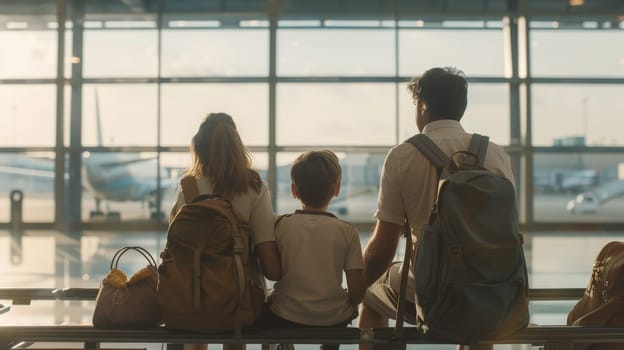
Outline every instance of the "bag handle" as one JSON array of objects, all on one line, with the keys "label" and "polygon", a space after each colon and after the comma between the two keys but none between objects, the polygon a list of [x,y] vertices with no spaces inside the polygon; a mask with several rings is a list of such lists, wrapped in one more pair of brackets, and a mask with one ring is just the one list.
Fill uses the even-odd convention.
[{"label": "bag handle", "polygon": [[406,299],[407,279],[409,272],[409,266],[410,266],[413,244],[410,226],[406,220],[403,229],[403,234],[406,238],[405,253],[401,270],[401,275],[400,286],[396,317],[396,320],[393,337],[396,338],[402,337],[404,332],[404,318],[406,303]]},{"label": "bag handle", "polygon": [[133,250],[137,252],[143,256],[152,267],[157,267],[156,261],[150,253],[145,249],[141,247],[137,246],[127,246],[129,247],[124,247],[118,250],[114,255],[111,261],[110,270],[114,268],[117,269],[119,261],[124,254],[129,250]]}]

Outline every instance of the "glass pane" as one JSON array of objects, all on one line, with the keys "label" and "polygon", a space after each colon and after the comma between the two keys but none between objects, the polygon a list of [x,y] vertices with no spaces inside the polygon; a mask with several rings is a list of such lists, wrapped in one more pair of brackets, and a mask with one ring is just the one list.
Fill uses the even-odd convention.
[{"label": "glass pane", "polygon": [[51,146],[55,144],[56,89],[55,85],[0,85],[0,146]]},{"label": "glass pane", "polygon": [[622,210],[624,206],[624,156],[618,153],[606,154],[560,153],[544,153],[534,155],[534,211],[535,219],[541,221],[590,222],[622,222]]},{"label": "glass pane", "polygon": [[157,75],[157,30],[84,30],[84,57],[83,68],[85,77],[148,77]]},{"label": "glass pane", "polygon": [[[490,140],[500,145],[508,145],[510,138],[509,90],[507,84],[470,84],[468,90],[468,103],[466,111],[461,121],[462,125],[467,132],[473,133],[477,133],[489,136]],[[400,112],[400,141],[405,140],[418,132],[415,119],[415,107],[413,104],[411,95],[407,89],[403,90],[399,88]]]},{"label": "glass pane", "polygon": [[599,146],[605,146],[624,145],[624,135],[618,127],[622,122],[624,107],[624,86],[620,85],[558,84],[534,84],[531,89],[532,105],[533,145],[565,145],[572,139],[578,139],[581,144],[576,145]]},{"label": "glass pane", "polygon": [[[126,246],[140,246],[148,250],[158,260],[158,254],[164,247],[166,241],[163,232],[109,232],[105,231],[91,232],[82,232],[77,236],[70,236],[62,232],[38,231],[30,232],[22,238],[20,245],[23,259],[18,263],[0,263],[0,284],[5,288],[97,288],[108,271],[112,257],[119,248]],[[90,325],[95,301],[67,302],[33,301],[31,305],[12,305],[10,311],[0,317],[0,325],[58,324],[65,323]],[[138,254],[130,252],[123,256],[118,267],[129,276],[146,266],[146,260]],[[0,231],[0,251],[9,251],[16,242],[8,231]]]},{"label": "glass pane", "polygon": [[395,75],[395,59],[394,30],[356,30],[336,29],[332,30],[324,29],[315,30],[311,29],[280,29],[278,33],[278,56],[277,69],[278,75],[303,76],[328,76]]},{"label": "glass pane", "polygon": [[395,109],[395,84],[387,83],[372,83],[356,84],[352,83],[330,84],[314,84],[285,83],[277,85],[277,142],[281,145],[389,145],[395,143],[396,114]]},{"label": "glass pane", "polygon": [[[158,190],[157,177],[157,159],[155,153],[141,152],[85,152],[83,156],[84,167],[83,178],[84,189],[82,199],[82,210],[83,220],[90,221],[126,221],[156,219],[161,217],[156,212],[156,194]],[[169,179],[167,169],[161,169],[162,179],[159,187],[165,197],[169,195],[169,191],[175,188],[176,179]]]},{"label": "glass pane", "polygon": [[[337,152],[343,172],[340,195],[331,200],[329,210],[340,218],[350,222],[370,222],[374,220],[373,216],[376,206],[381,171],[385,157],[385,153],[343,152]],[[293,162],[300,153],[279,153],[277,157],[278,168],[277,170],[278,188],[273,192],[277,192],[277,206],[276,211],[280,214],[289,213],[301,208],[301,203],[296,199],[292,198],[290,184],[291,184],[290,171]]]},{"label": "glass pane", "polygon": [[[0,231],[0,248],[2,252],[6,252],[9,254],[2,254],[3,261],[0,264],[0,284],[4,288],[54,288],[55,282],[55,259],[54,250],[55,240],[49,232],[28,232],[28,234],[17,235],[9,231]],[[4,318],[13,314],[13,306],[10,312],[1,316],[0,321],[4,322]],[[31,320],[30,324],[35,323]]]},{"label": "glass pane", "polygon": [[45,152],[41,153],[30,153],[24,154],[0,153],[0,222],[6,222],[13,221],[12,215],[15,215],[15,220],[25,222],[54,222],[54,153]]},{"label": "glass pane", "polygon": [[57,33],[51,30],[45,31],[24,31],[18,30],[12,31],[0,31],[0,46],[7,49],[0,50],[0,79],[41,78],[53,78],[56,76],[57,48]]},{"label": "glass pane", "polygon": [[[531,288],[585,288],[591,276],[594,260],[601,248],[609,242],[624,239],[624,234],[620,232],[569,232],[553,231],[551,232],[523,232],[525,251],[529,273],[529,284]],[[557,325],[566,324],[567,316],[577,300],[570,301],[549,301],[531,302],[531,322],[546,325]]]},{"label": "glass pane", "polygon": [[264,84],[166,84],[162,85],[162,123],[161,144],[167,145],[189,146],[192,137],[197,131],[202,120],[211,112],[224,112],[229,114],[233,117],[243,141],[247,146],[268,145],[268,86]]},{"label": "glass pane", "polygon": [[529,271],[531,288],[585,288],[591,275],[593,262],[600,249],[609,242],[624,239],[624,234],[620,232],[572,232],[568,233],[556,231],[552,232],[543,232],[525,233],[525,250],[529,259],[527,263]]},{"label": "glass pane", "polygon": [[429,68],[448,66],[455,67],[461,70],[468,76],[504,76],[504,57],[503,34],[502,30],[443,30],[421,29],[401,29],[399,33],[399,75],[404,76],[414,76],[419,75]]},{"label": "glass pane", "polygon": [[588,77],[624,77],[624,32],[620,30],[531,30],[531,73],[536,76]]},{"label": "glass pane", "polygon": [[87,84],[83,86],[82,131],[82,140],[84,146],[101,146],[140,145],[155,146],[157,139],[157,86],[146,84],[133,84],[129,85],[115,84]]},{"label": "glass pane", "polygon": [[268,60],[268,41],[269,37],[268,30],[162,30],[162,72],[163,76],[195,77],[200,76],[267,76],[269,67]]}]

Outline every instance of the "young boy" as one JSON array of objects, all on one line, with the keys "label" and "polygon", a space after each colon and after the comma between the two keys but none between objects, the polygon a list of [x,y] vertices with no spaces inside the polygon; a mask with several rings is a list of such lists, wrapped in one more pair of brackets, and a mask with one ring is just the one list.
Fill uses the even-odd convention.
[{"label": "young boy", "polygon": [[[281,257],[282,277],[274,286],[269,305],[270,310],[262,326],[281,328],[318,326],[323,327],[346,327],[357,314],[357,306],[362,301],[365,290],[362,255],[358,231],[353,225],[338,219],[327,211],[331,199],[339,194],[342,171],[337,157],[332,151],[312,151],[301,154],[295,161],[291,169],[291,190],[293,197],[299,199],[302,205],[302,210],[297,210],[292,214],[277,217],[275,227],[277,244]],[[321,345],[321,349],[339,349],[338,343],[330,345]],[[346,275],[347,289],[342,288],[343,270]]]}]

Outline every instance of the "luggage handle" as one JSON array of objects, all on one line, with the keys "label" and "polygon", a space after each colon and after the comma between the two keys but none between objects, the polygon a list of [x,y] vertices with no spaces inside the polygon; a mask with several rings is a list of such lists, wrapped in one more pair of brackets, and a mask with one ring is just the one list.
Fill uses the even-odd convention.
[{"label": "luggage handle", "polygon": [[[482,164],[482,161],[478,155],[469,151],[457,151],[451,156],[451,160],[449,163],[449,172],[453,173],[461,168],[461,167],[475,169],[484,169],[480,164]],[[454,159],[457,155],[464,154],[464,157],[460,163],[461,165],[458,166]],[[467,157],[471,157],[474,161],[469,161]]]},{"label": "luggage handle", "polygon": [[399,295],[397,309],[395,326],[393,334],[393,338],[398,338],[403,336],[404,328],[404,317],[406,302],[407,277],[408,277],[413,245],[410,226],[406,220],[403,229],[403,234],[406,238],[405,253],[401,270],[401,275]]},{"label": "luggage handle", "polygon": [[157,267],[156,262],[151,254],[145,249],[141,247],[137,246],[130,246],[128,247],[124,247],[118,250],[114,255],[111,261],[110,270],[114,268],[117,269],[119,261],[124,254],[129,250],[133,250],[137,252],[143,256],[152,267]]}]

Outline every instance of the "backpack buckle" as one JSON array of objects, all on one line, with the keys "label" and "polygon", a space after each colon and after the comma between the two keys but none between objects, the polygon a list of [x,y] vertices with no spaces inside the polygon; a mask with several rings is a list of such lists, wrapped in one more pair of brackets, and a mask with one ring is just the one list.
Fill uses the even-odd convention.
[{"label": "backpack buckle", "polygon": [[245,247],[244,244],[242,237],[240,234],[233,234],[232,238],[233,240],[233,253],[238,255],[242,255],[244,252]]}]

